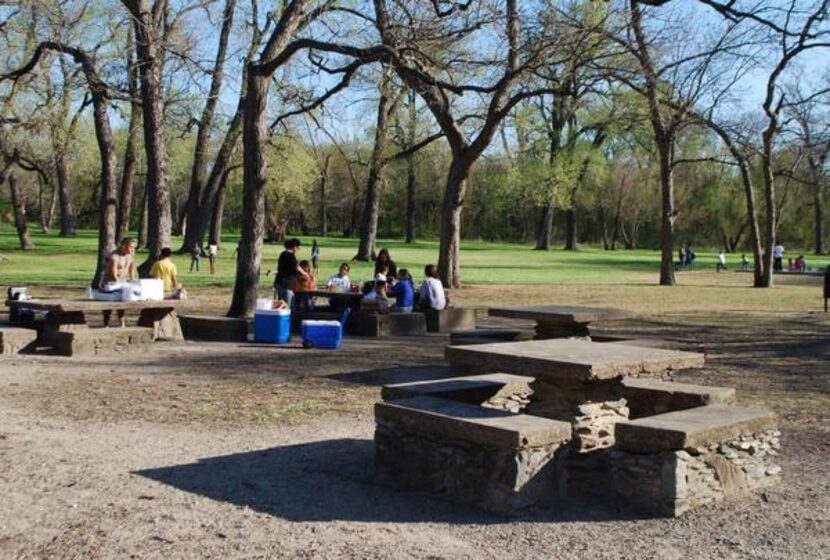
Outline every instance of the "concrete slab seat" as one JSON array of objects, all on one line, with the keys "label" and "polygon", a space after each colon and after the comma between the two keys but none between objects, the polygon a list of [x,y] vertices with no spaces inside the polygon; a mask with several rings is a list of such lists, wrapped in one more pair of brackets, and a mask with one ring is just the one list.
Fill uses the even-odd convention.
[{"label": "concrete slab seat", "polygon": [[86,355],[122,354],[146,351],[154,340],[154,329],[149,327],[116,327],[114,328],[77,328],[70,331],[60,331],[53,335],[53,344],[55,352],[65,356]]},{"label": "concrete slab seat", "polygon": [[186,315],[181,315],[179,318],[185,340],[228,342],[246,342],[248,335],[248,321],[243,318],[218,316]]},{"label": "concrete slab seat", "polygon": [[484,406],[516,413],[523,409],[528,404],[531,393],[530,384],[535,380],[531,377],[497,373],[471,376],[384,385],[380,394],[383,401],[390,401],[421,396],[427,396]]},{"label": "concrete slab seat", "polygon": [[678,516],[692,509],[763,488],[777,481],[781,470],[775,463],[780,448],[776,417],[769,410],[732,406],[714,405],[672,412],[616,424],[616,448],[611,454],[612,482],[614,493],[620,503],[642,511],[669,516]]},{"label": "concrete slab seat", "polygon": [[625,345],[674,350],[678,349],[678,343],[671,341],[654,338],[635,338],[628,336],[604,334],[591,332],[590,339],[595,342],[614,344],[621,344]]},{"label": "concrete slab seat", "polygon": [[376,472],[379,481],[401,488],[443,493],[455,500],[470,503],[491,511],[511,513],[534,504],[545,503],[558,497],[557,474],[560,454],[571,435],[571,429],[568,423],[519,414],[514,414],[432,397],[416,397],[376,404],[375,458]]},{"label": "concrete slab seat", "polygon": [[26,328],[10,326],[2,326],[0,329],[0,353],[5,354],[15,354],[34,350],[38,336],[37,330]]},{"label": "concrete slab seat", "polygon": [[382,314],[378,313],[361,311],[353,316],[349,324],[350,334],[361,336],[377,337],[394,336],[423,336],[427,332],[425,315],[419,312]]},{"label": "concrete slab seat", "polygon": [[444,333],[450,333],[455,331],[475,329],[477,325],[477,314],[478,312],[476,308],[457,307],[451,307],[440,310],[431,309],[425,310],[427,331],[433,333],[439,332]]},{"label": "concrete slab seat", "polygon": [[534,336],[532,332],[510,329],[477,328],[470,330],[459,330],[455,331],[450,334],[450,345],[485,344],[499,342],[509,342],[525,340],[532,340]]},{"label": "concrete slab seat", "polygon": [[720,387],[673,382],[666,382],[652,379],[640,378],[625,378],[623,382],[622,396],[626,399],[630,412],[630,418],[635,419],[662,414],[668,412],[710,405],[730,405],[736,402],[736,392],[734,388]]}]

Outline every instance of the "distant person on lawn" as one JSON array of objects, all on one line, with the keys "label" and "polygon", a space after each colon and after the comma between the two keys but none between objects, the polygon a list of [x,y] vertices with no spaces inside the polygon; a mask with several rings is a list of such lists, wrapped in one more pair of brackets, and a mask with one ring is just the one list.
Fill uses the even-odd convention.
[{"label": "distant person on lawn", "polygon": [[321,250],[319,245],[315,239],[312,244],[311,253],[311,266],[315,277],[319,277],[319,271]]},{"label": "distant person on lawn", "polygon": [[718,255],[718,259],[716,265],[716,271],[719,272],[722,270],[727,270],[726,258],[723,250],[721,250]]},{"label": "distant person on lawn", "polygon": [[[121,241],[118,248],[108,257],[104,273],[101,280],[100,290],[104,290],[107,283],[123,283],[135,279],[137,275],[134,259],[136,244],[133,238],[127,237]],[[126,327],[126,318],[124,310],[118,310],[117,313],[121,327]],[[103,318],[105,327],[109,326],[111,315],[111,310],[103,311]]]},{"label": "distant person on lawn", "polygon": [[783,258],[785,251],[784,246],[780,243],[776,243],[773,250],[774,263],[773,264],[773,270],[780,273],[783,269]]},{"label": "distant person on lawn", "polygon": [[215,240],[211,240],[208,247],[208,252],[210,275],[215,275],[216,271],[216,262],[218,255],[218,244]]},{"label": "distant person on lawn", "polygon": [[181,287],[178,282],[176,265],[171,261],[172,252],[170,248],[166,247],[161,250],[159,260],[152,265],[149,275],[153,278],[163,280],[165,294],[170,294],[175,296],[176,293]]},{"label": "distant person on lawn", "polygon": [[438,277],[437,268],[431,264],[424,267],[425,278],[420,288],[418,307],[422,309],[428,309],[441,310],[446,307],[446,299],[443,285]]}]

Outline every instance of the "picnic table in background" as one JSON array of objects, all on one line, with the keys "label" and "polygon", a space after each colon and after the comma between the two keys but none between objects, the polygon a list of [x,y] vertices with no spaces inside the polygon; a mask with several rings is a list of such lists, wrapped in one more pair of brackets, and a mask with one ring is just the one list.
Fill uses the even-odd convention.
[{"label": "picnic table in background", "polygon": [[532,320],[536,321],[536,339],[543,339],[575,337],[585,337],[590,336],[590,324],[597,321],[620,318],[624,316],[623,312],[614,309],[563,305],[543,305],[541,306],[517,307],[491,307],[487,313],[491,316]]}]

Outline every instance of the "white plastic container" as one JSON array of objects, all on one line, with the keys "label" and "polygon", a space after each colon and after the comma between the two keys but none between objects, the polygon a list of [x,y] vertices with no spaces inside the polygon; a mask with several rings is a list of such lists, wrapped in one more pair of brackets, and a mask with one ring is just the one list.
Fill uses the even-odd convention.
[{"label": "white plastic container", "polygon": [[258,298],[256,301],[256,310],[272,310],[273,304],[273,300],[268,298]]},{"label": "white plastic container", "polygon": [[134,285],[138,284],[138,290],[140,299],[143,300],[160,301],[164,299],[164,282],[160,279],[142,279],[133,282]]}]

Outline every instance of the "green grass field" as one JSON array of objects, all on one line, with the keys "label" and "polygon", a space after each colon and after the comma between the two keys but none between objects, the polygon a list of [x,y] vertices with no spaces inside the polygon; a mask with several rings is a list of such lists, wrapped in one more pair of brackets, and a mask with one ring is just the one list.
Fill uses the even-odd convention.
[{"label": "green grass field", "polygon": [[[617,251],[612,252],[585,246],[574,253],[558,249],[547,252],[533,251],[531,245],[464,241],[461,254],[462,278],[465,285],[508,284],[548,285],[553,284],[656,284],[659,267],[659,253],[653,250]],[[89,281],[94,270],[97,235],[95,231],[82,231],[74,238],[62,238],[55,234],[45,235],[32,233],[36,249],[24,252],[19,250],[15,231],[8,224],[0,227],[0,254],[8,260],[0,260],[0,284],[82,286]],[[207,260],[203,258],[201,272],[189,272],[189,255],[174,256],[183,283],[190,287],[232,287],[234,278],[234,260],[232,254],[239,238],[235,235],[223,236],[216,277],[207,273]],[[399,240],[383,239],[378,246],[388,248],[398,267],[407,267],[416,279],[422,278],[423,265],[436,262],[438,245],[435,240],[408,245]],[[351,260],[357,249],[357,239],[321,238],[321,280],[336,272],[339,262]],[[695,264],[695,271],[714,271],[716,253],[699,252]],[[263,260],[263,273],[274,268],[281,245],[265,245]],[[370,279],[373,271],[371,263],[351,262],[353,281]],[[808,256],[808,267],[824,267],[830,262],[830,257],[816,257]],[[304,245],[299,257],[308,258],[312,238],[303,238]],[[739,263],[739,255],[728,255],[733,270]],[[173,250],[177,249],[181,238],[174,238]],[[749,283],[750,275],[741,275]],[[140,253],[137,261],[144,259]]]}]

